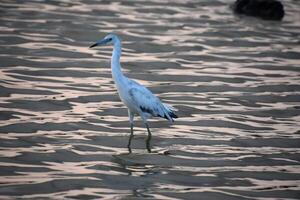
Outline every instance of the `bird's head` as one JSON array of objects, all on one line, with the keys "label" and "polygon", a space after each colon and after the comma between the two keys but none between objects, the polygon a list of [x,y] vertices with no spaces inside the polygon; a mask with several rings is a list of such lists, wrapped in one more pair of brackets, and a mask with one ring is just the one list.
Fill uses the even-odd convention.
[{"label": "bird's head", "polygon": [[116,44],[114,43],[119,42],[119,39],[115,34],[111,33],[109,34],[102,39],[98,41],[89,47],[92,48],[98,46],[100,46],[108,44]]}]

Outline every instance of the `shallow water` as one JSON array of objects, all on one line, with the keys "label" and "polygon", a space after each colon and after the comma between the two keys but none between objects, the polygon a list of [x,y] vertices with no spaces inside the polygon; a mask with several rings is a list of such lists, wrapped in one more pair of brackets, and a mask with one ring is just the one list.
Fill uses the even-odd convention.
[{"label": "shallow water", "polygon": [[[300,67],[300,20],[300,1],[285,0],[286,15],[282,22],[273,22],[233,15],[229,7],[233,1],[218,0],[184,1],[123,1],[119,2],[101,1],[23,1],[3,0],[0,4],[1,85],[0,92],[0,138],[0,198],[55,199],[135,198],[180,199],[299,199],[300,195],[300,116]],[[180,118],[171,124],[163,120],[153,119],[150,124],[153,134],[153,154],[148,154],[145,149],[146,132],[141,122],[137,120],[132,154],[127,154],[126,146],[129,134],[129,126],[127,112],[116,93],[111,77],[109,63],[111,47],[88,49],[89,45],[112,31],[117,33],[123,40],[122,64],[124,73],[148,87],[164,101],[176,107]]]}]

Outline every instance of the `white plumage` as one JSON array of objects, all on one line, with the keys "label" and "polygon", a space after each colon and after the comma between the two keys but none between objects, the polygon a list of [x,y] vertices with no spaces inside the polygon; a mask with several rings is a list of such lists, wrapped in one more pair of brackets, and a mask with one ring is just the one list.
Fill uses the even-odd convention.
[{"label": "white plumage", "polygon": [[101,45],[112,43],[114,46],[111,61],[112,76],[115,83],[121,100],[126,105],[128,109],[128,113],[131,127],[131,132],[128,144],[128,148],[131,153],[131,141],[133,137],[133,125],[134,115],[140,115],[143,121],[146,126],[148,132],[148,136],[146,141],[146,145],[148,152],[151,152],[150,143],[151,137],[151,133],[147,121],[148,118],[153,117],[162,117],[167,119],[173,122],[173,118],[177,118],[176,114],[174,113],[174,109],[170,106],[161,102],[159,98],[155,96],[152,92],[142,85],[124,76],[121,70],[120,60],[121,52],[121,42],[119,38],[114,34],[109,34],[101,40],[90,46],[90,48]]}]

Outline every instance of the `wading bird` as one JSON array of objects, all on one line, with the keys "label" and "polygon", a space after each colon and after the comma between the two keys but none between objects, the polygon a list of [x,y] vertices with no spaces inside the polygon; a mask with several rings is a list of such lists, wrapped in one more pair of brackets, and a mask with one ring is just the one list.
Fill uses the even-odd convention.
[{"label": "wading bird", "polygon": [[148,124],[147,119],[151,117],[160,117],[165,118],[171,122],[174,122],[173,118],[177,118],[177,116],[174,112],[174,109],[170,106],[161,102],[159,98],[155,96],[152,92],[142,85],[124,76],[121,70],[120,58],[121,54],[121,42],[117,35],[111,33],[106,36],[102,39],[98,41],[94,44],[90,46],[90,48],[102,45],[111,44],[113,45],[113,49],[111,61],[111,65],[112,77],[114,81],[121,100],[127,106],[131,130],[131,131],[127,147],[130,153],[131,151],[131,141],[133,137],[133,127],[134,115],[140,115],[141,118],[146,127],[148,132],[148,136],[146,140],[146,147],[149,153],[151,152],[150,144],[151,138],[151,133]]}]

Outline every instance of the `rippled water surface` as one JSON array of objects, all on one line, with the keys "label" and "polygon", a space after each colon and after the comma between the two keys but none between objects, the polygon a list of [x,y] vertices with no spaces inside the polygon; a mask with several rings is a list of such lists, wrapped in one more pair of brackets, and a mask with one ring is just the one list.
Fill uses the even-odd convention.
[{"label": "rippled water surface", "polygon": [[[300,2],[295,0],[284,0],[286,15],[282,22],[273,22],[233,15],[230,6],[233,0],[158,1],[108,1],[72,0],[56,1],[24,1],[2,0],[0,4],[0,52],[1,57],[0,102],[0,198],[53,199],[140,198],[174,199],[299,199],[300,195],[300,103],[300,46]],[[88,49],[91,44],[110,32],[116,32],[123,40],[122,64],[124,73],[148,87],[164,101],[176,107],[179,118],[172,125],[164,120],[154,119],[150,122],[153,135],[152,145],[154,153],[148,154],[145,149],[146,130],[141,122],[137,120],[132,154],[128,154],[126,147],[129,134],[129,124],[126,110],[116,93],[110,72],[111,47]]]}]

